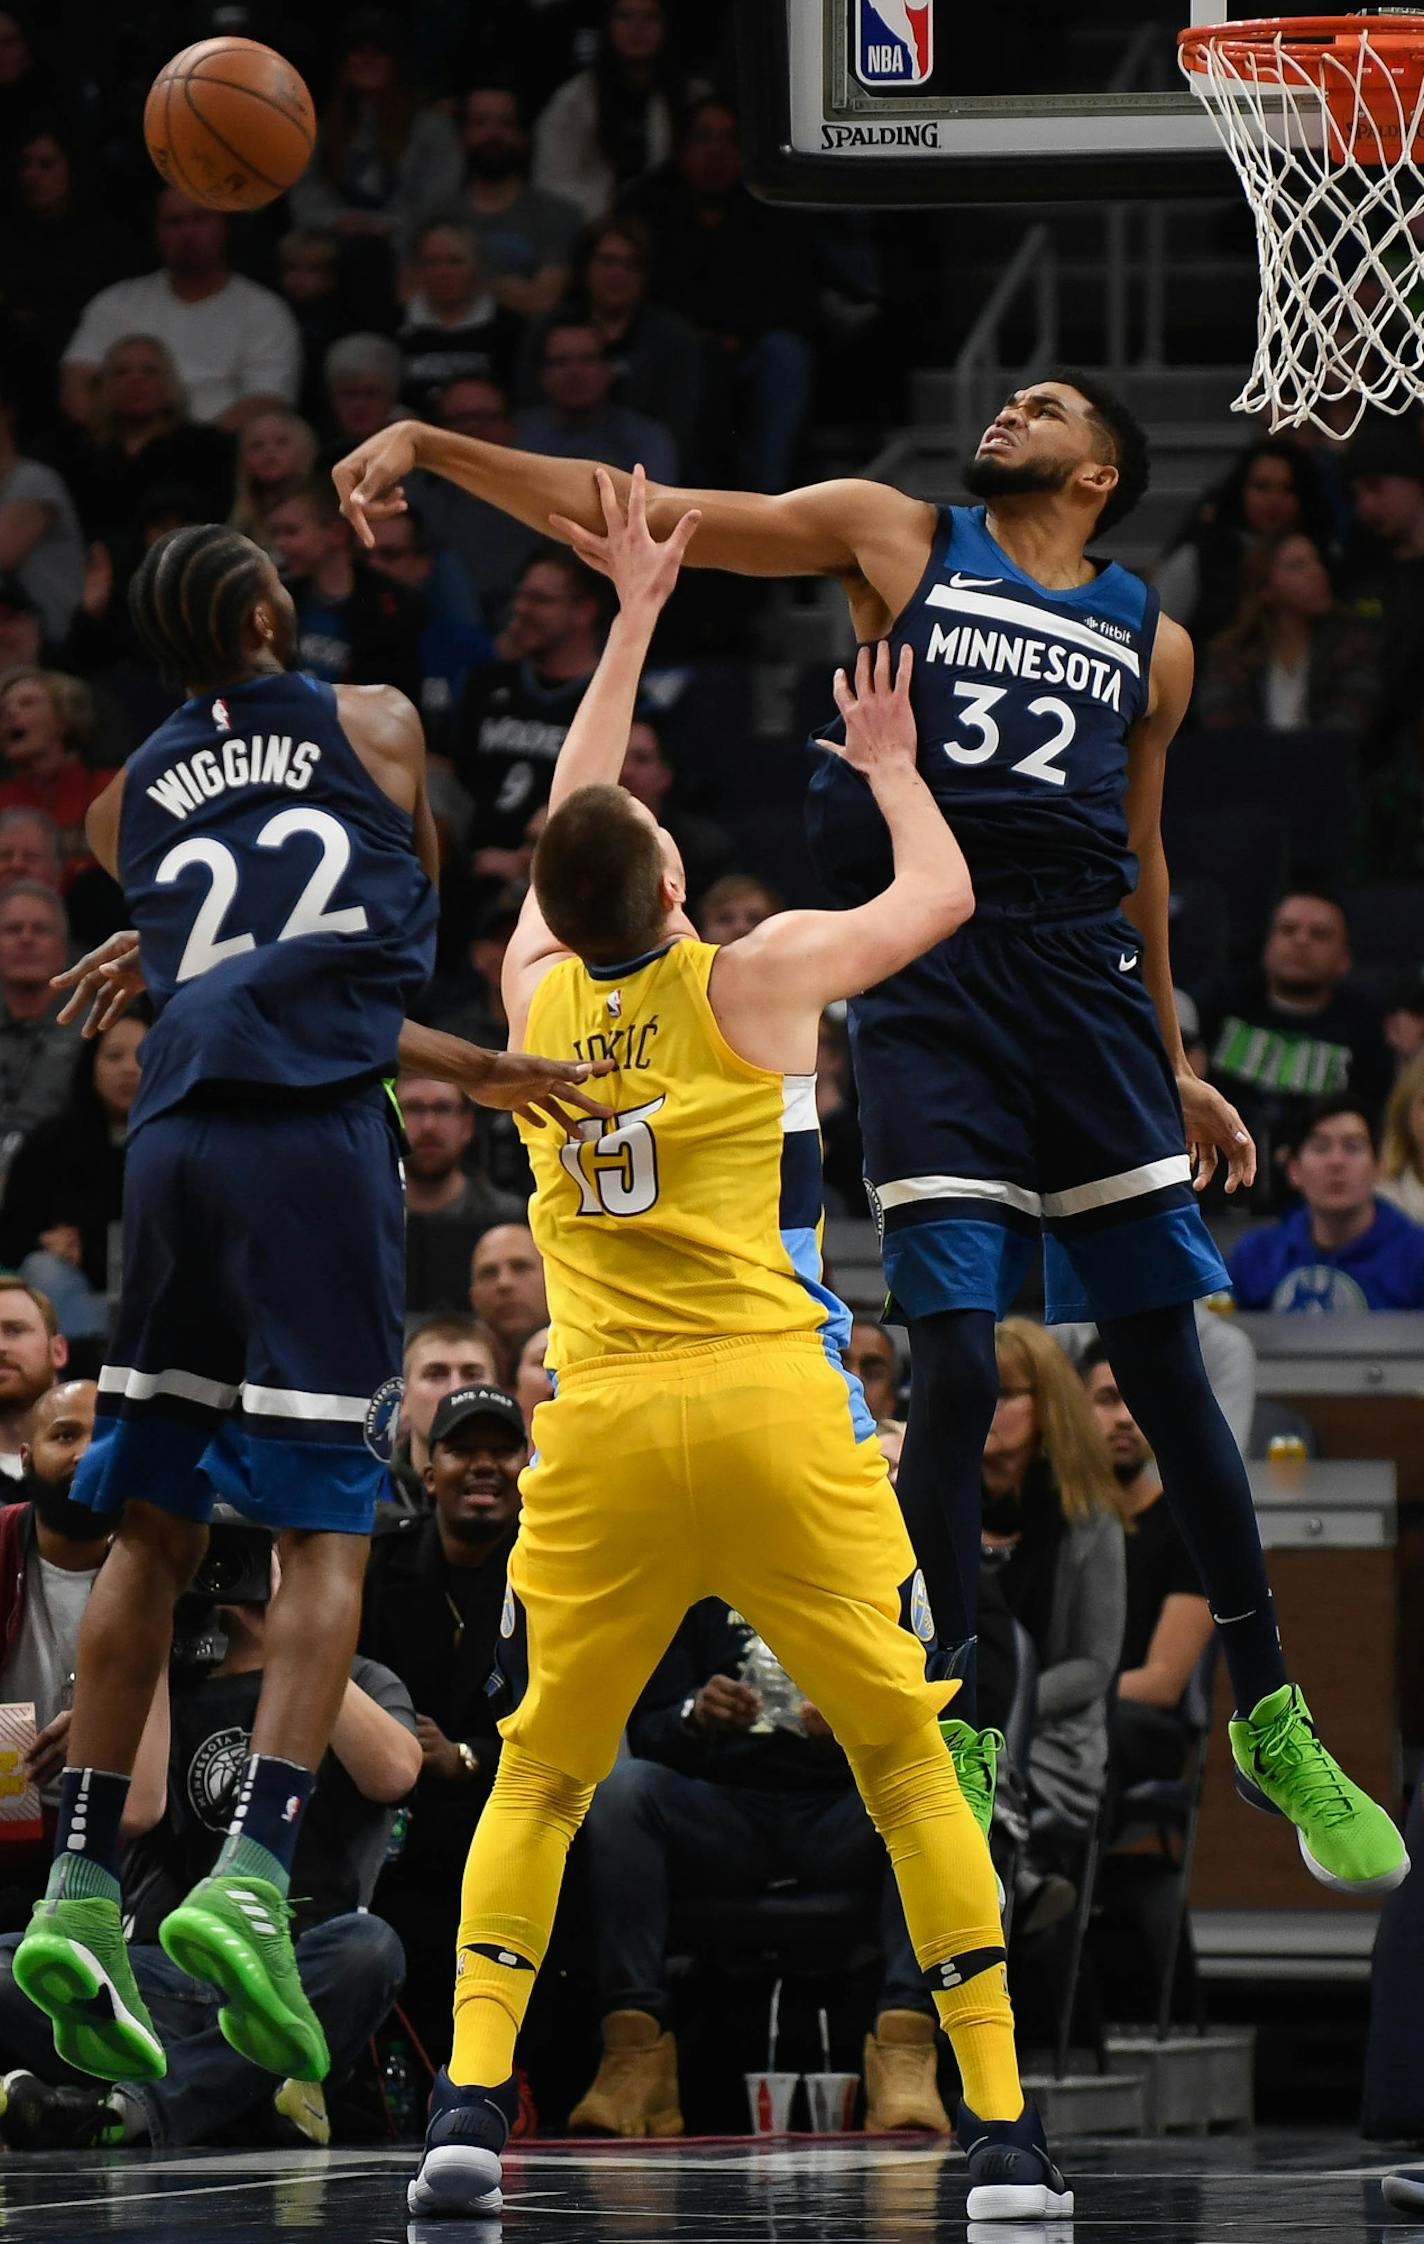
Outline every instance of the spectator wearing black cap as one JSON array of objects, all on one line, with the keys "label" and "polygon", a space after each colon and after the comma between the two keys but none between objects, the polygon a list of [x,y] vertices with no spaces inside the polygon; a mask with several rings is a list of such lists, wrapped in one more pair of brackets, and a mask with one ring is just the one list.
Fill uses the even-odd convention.
[{"label": "spectator wearing black cap", "polygon": [[15,573],[41,614],[47,637],[62,638],[79,604],[84,582],[84,545],[73,501],[60,475],[37,460],[22,456],[16,445],[16,399],[13,369],[0,381],[0,570]]},{"label": "spectator wearing black cap", "polygon": [[463,169],[456,131],[442,109],[420,105],[403,78],[403,57],[409,46],[398,15],[376,6],[354,12],[343,28],[335,91],[320,117],[314,162],[288,198],[296,221],[303,227],[327,227],[348,238],[371,237],[390,243],[398,255],[408,251],[413,226],[421,213],[449,202],[458,194]]},{"label": "spectator wearing black cap", "polygon": [[478,1166],[470,1166],[474,1132],[474,1111],[461,1092],[449,1084],[403,1074],[396,1083],[408,1137],[405,1161],[407,1221],[407,1310],[412,1316],[454,1310],[467,1303],[471,1257],[478,1241],[492,1225],[522,1221],[525,1207],[515,1196],[497,1190]]},{"label": "spectator wearing black cap", "polygon": [[400,1935],[407,1955],[406,2008],[432,2059],[442,2062],[450,2047],[449,1963],[458,1924],[459,1891],[450,1867],[462,1861],[495,1776],[501,1743],[485,1686],[494,1666],[519,1507],[518,1477],[529,1456],[523,1420],[515,1398],[491,1384],[458,1389],[442,1398],[431,1426],[425,1476],[433,1508],[422,1517],[407,1517],[377,1535],[371,1550],[359,1643],[362,1651],[403,1678],[415,1704],[423,1760],[403,1851],[383,1874],[374,1905]]}]

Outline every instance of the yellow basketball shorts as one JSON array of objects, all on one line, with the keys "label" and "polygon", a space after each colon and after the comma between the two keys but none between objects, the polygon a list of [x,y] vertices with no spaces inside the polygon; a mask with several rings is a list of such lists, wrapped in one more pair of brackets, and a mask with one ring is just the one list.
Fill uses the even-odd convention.
[{"label": "yellow basketball shorts", "polygon": [[[917,1566],[876,1440],[854,1438],[844,1377],[813,1334],[713,1341],[653,1357],[604,1359],[561,1374],[558,1394],[534,1414],[536,1457],[520,1479],[524,1510],[509,1569],[508,1631],[517,1599],[524,1613],[529,1668],[527,1693],[500,1730],[525,1752],[583,1782],[598,1782],[610,1768],[632,1706],[691,1604],[715,1594],[744,1615],[847,1747],[882,1745],[934,1718],[957,1687],[924,1679],[924,1644],[900,1622],[903,1592]],[[912,1597],[917,1625],[932,1631],[921,1593]]]}]

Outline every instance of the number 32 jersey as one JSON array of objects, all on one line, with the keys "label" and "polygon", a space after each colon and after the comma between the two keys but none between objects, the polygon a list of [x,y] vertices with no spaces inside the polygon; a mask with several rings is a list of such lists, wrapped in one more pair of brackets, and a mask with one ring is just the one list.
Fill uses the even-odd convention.
[{"label": "number 32 jersey", "polygon": [[[923,578],[893,629],[892,647],[914,649],[912,699],[919,735],[919,767],[965,850],[981,912],[1030,917],[1041,907],[1110,910],[1137,882],[1124,813],[1128,733],[1146,712],[1159,605],[1155,591],[1113,562],[1080,588],[1048,591],[1019,569],[988,534],[983,506],[940,508],[934,545]],[[887,833],[859,775],[823,756],[810,788],[810,836],[821,872],[839,894],[858,901],[884,887],[892,872]]]},{"label": "number 32 jersey", "polygon": [[412,821],[375,784],[342,729],[332,688],[299,672],[253,678],[225,693],[188,700],[128,759],[119,834],[119,874],[135,928],[156,1023],[146,1039],[133,1127],[180,1104],[202,1086],[235,1085],[300,1095],[358,1087],[394,1070],[400,1024],[433,968],[438,899],[414,851]]},{"label": "number 32 jersey", "polygon": [[[587,1121],[577,1145],[551,1130],[519,1125],[536,1180],[529,1221],[544,1262],[551,1312],[550,1363],[560,1371],[594,1359],[646,1357],[716,1339],[793,1334],[819,1335],[836,1369],[851,1329],[848,1312],[821,1280],[822,1179],[814,1077],[776,1074],[743,1060],[722,1037],[707,991],[717,946],[682,938],[643,958],[615,968],[593,968],[569,958],[551,968],[535,989],[524,1040],[530,1050],[613,1058],[616,1070],[588,1087],[617,1112],[615,1121]],[[859,1436],[873,1430],[858,1385],[847,1384]]]}]

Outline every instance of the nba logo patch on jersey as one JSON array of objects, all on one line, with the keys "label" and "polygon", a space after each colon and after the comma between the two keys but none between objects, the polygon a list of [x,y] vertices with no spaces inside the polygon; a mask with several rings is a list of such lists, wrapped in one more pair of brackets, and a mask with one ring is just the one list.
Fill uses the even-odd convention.
[{"label": "nba logo patch on jersey", "polygon": [[934,65],[933,0],[854,0],[854,67],[861,84],[877,90],[922,87],[931,77]]},{"label": "nba logo patch on jersey", "polygon": [[615,989],[608,994],[606,1002],[609,1015],[615,1019],[621,1017],[622,1007],[621,991]]},{"label": "nba logo patch on jersey", "polygon": [[225,735],[231,732],[231,722],[226,702],[220,698],[214,700],[212,706],[212,717],[215,730]]}]

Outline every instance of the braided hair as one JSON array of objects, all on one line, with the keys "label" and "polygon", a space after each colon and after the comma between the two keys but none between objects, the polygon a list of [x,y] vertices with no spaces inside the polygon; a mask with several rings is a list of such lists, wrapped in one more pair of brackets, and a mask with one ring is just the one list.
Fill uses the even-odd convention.
[{"label": "braided hair", "polygon": [[172,683],[197,688],[232,680],[245,667],[244,631],[254,605],[268,590],[267,557],[252,541],[224,524],[182,526],[157,539],[134,576],[129,593],[130,615],[138,637]]}]

